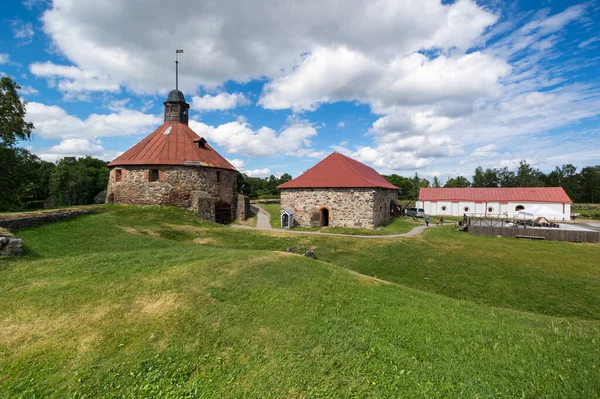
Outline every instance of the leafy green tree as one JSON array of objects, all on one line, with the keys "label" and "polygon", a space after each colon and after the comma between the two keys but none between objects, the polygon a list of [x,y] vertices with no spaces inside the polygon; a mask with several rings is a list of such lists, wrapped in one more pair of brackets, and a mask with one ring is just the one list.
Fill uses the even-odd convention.
[{"label": "leafy green tree", "polygon": [[499,187],[517,187],[517,181],[516,176],[514,172],[509,170],[506,166],[502,168],[498,168],[494,169],[494,171],[497,177]]},{"label": "leafy green tree", "polygon": [[596,203],[600,202],[600,165],[590,167],[584,167],[579,174],[578,179],[578,185],[579,187],[575,202],[592,203]]},{"label": "leafy green tree", "polygon": [[463,176],[457,176],[459,177],[449,179],[447,183],[443,186],[446,188],[465,188],[470,187],[471,184],[468,179]]},{"label": "leafy green tree", "polygon": [[0,146],[7,147],[12,147],[17,139],[27,140],[30,139],[32,131],[34,128],[33,124],[25,121],[25,102],[23,102],[16,91],[21,88],[13,80],[6,76],[0,78]]},{"label": "leafy green tree", "polygon": [[441,186],[440,182],[437,176],[434,176],[432,184],[433,189],[434,188],[440,188]]},{"label": "leafy green tree", "polygon": [[543,172],[536,168],[532,166],[525,160],[521,160],[516,174],[516,178],[517,182],[520,187],[542,187],[546,185],[545,183],[546,177]]},{"label": "leafy green tree", "polygon": [[473,177],[473,181],[471,187],[486,187],[491,188],[499,186],[499,179],[496,170],[488,168],[484,171],[482,167],[480,166],[475,169]]},{"label": "leafy green tree", "polygon": [[66,205],[64,206],[91,204],[94,202],[94,197],[106,187],[108,180],[108,176],[109,170],[106,162],[89,156],[80,158],[70,157],[66,157],[62,159],[57,163],[50,176],[50,190],[56,205]]}]

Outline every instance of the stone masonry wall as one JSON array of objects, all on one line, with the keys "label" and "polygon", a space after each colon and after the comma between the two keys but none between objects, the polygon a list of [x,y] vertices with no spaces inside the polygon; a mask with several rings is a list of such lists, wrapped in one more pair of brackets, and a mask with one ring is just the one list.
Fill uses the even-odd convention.
[{"label": "stone masonry wall", "polygon": [[320,210],[324,207],[329,210],[329,226],[334,227],[350,227],[373,228],[386,223],[392,219],[390,212],[390,201],[397,202],[397,190],[384,189],[360,188],[353,189],[347,188],[317,188],[313,189],[281,189],[281,209],[292,209],[294,213],[294,219],[296,224],[303,227],[318,227],[320,220]]},{"label": "stone masonry wall", "polygon": [[[205,201],[205,203],[225,202],[232,205],[232,219],[235,218],[236,188],[236,171],[212,168],[192,166],[126,166],[113,168],[110,172],[107,193],[107,202],[112,202],[120,204],[147,205],[165,205],[182,207],[188,209],[197,208],[199,203],[193,204],[194,192],[202,192],[205,198],[210,197],[214,201]],[[150,169],[158,169],[158,181],[150,182],[148,178]],[[196,210],[201,215],[214,215],[214,210]],[[121,170],[121,182],[116,182],[116,170]]]},{"label": "stone masonry wall", "polygon": [[398,201],[398,190],[381,188],[377,188],[374,194],[374,202],[375,206],[374,219],[374,225],[377,226],[389,223],[394,217],[391,213],[390,209],[390,205],[392,202],[395,206]]},{"label": "stone masonry wall", "polygon": [[334,227],[356,227],[371,228],[375,227],[373,222],[374,208],[374,194],[372,189],[327,188],[317,188],[313,189],[281,189],[281,209],[292,209],[294,213],[294,219],[296,224],[303,227],[317,227],[319,223],[320,209],[324,207],[329,210],[329,226]]}]

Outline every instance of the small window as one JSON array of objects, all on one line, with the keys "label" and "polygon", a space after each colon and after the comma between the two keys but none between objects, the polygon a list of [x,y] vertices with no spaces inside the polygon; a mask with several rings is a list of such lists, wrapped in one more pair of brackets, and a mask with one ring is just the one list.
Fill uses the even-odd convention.
[{"label": "small window", "polygon": [[515,207],[515,211],[520,211],[526,208],[523,207],[525,206],[519,205]]},{"label": "small window", "polygon": [[153,169],[149,170],[148,180],[151,182],[155,182],[159,180],[159,173],[158,169]]},{"label": "small window", "polygon": [[465,213],[469,212],[470,208],[468,207],[464,207],[464,211]]},{"label": "small window", "polygon": [[441,209],[441,210],[445,212],[447,209],[447,207],[446,206],[442,206]]},{"label": "small window", "polygon": [[120,169],[116,169],[115,172],[115,181],[117,182],[121,182],[122,180],[122,170]]},{"label": "small window", "polygon": [[488,207],[488,211],[489,213],[493,213],[494,210],[493,207]]},{"label": "small window", "polygon": [[216,171],[216,174],[217,182],[221,182],[221,171]]}]

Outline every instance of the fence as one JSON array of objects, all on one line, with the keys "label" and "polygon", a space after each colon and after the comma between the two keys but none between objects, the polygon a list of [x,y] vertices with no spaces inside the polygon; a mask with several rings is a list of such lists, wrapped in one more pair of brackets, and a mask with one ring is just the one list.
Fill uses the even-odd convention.
[{"label": "fence", "polygon": [[593,231],[566,230],[555,228],[536,228],[525,225],[513,225],[511,221],[507,220],[500,220],[470,219],[467,228],[468,233],[475,235],[490,236],[499,236],[511,238],[524,237],[539,237],[548,240],[575,242],[600,243],[600,232]]}]

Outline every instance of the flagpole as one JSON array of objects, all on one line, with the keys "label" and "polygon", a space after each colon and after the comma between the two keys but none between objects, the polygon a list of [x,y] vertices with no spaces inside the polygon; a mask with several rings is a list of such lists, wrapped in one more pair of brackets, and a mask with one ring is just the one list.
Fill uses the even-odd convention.
[{"label": "flagpole", "polygon": [[176,49],[176,90],[178,90],[178,54],[180,53],[184,53],[184,50],[182,49]]}]

